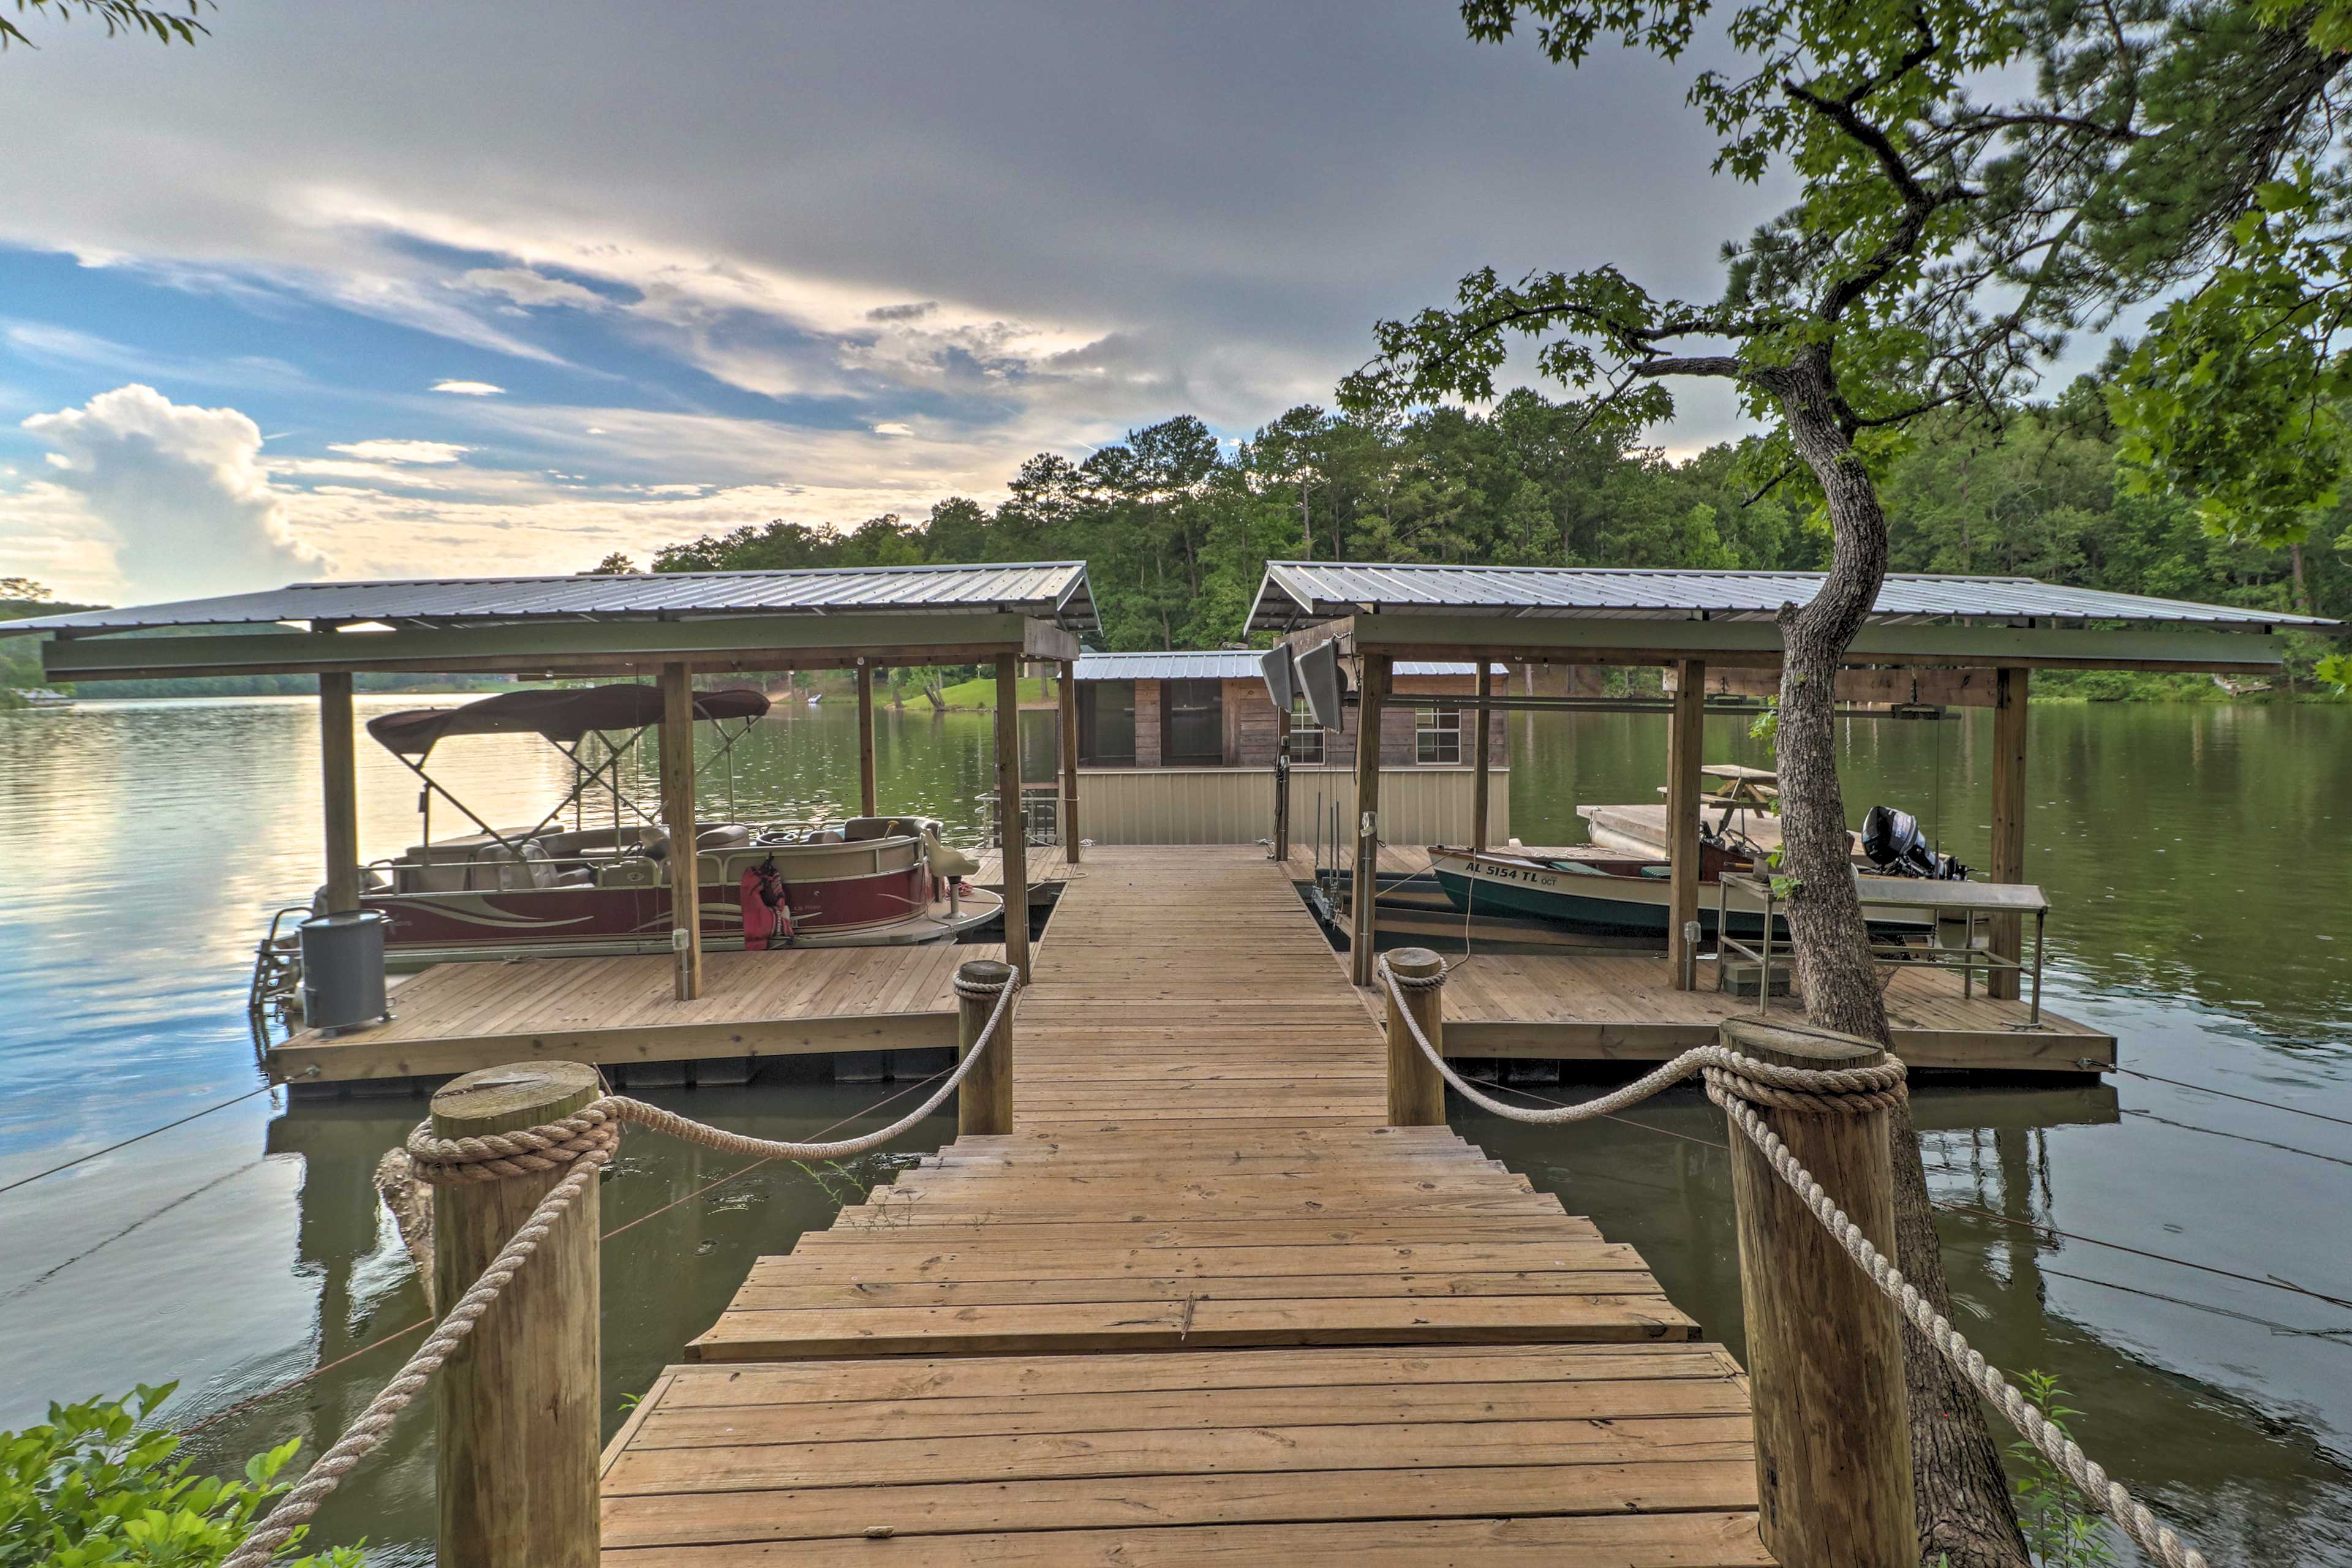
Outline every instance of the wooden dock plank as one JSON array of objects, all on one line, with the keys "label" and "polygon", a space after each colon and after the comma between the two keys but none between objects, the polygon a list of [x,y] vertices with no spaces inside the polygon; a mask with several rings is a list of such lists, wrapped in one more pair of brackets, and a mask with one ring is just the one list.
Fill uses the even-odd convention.
[{"label": "wooden dock plank", "polygon": [[705,954],[705,994],[691,1003],[674,1001],[669,956],[656,955],[485,961],[434,966],[395,988],[392,1021],[329,1037],[305,1030],[268,1052],[267,1070],[280,1082],[317,1067],[316,1082],[445,1075],[526,1059],[567,1059],[617,1065],[857,1050],[933,1048],[955,1044],[952,967],[966,959],[1003,957],[1001,944],[935,944],[871,948],[816,948]]},{"label": "wooden dock plank", "polygon": [[1760,1566],[1747,1383],[1665,1296],[1639,1257],[1446,1128],[1387,1128],[1384,1044],[1282,869],[1247,848],[1096,849],[1067,884],[1016,1019],[1014,1130],[961,1140],[883,1183],[784,1257],[769,1257],[612,1446],[604,1480],[604,1553],[614,1566],[831,1562],[889,1533],[893,1560],[940,1563],[1260,1562],[1292,1554],[1300,1531],[1347,1543],[1349,1563],[1522,1560]]}]

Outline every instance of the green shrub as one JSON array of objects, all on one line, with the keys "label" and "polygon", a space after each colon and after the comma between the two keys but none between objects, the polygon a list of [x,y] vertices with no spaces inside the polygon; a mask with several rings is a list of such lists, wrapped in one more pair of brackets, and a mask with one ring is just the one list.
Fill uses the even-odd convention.
[{"label": "green shrub", "polygon": [[[0,1568],[210,1568],[225,1560],[286,1487],[274,1480],[299,1447],[298,1438],[247,1461],[244,1481],[191,1475],[192,1461],[174,1458],[181,1436],[147,1420],[177,1386],[142,1386],[124,1398],[49,1406],[47,1424],[16,1432],[0,1431]],[[356,1549],[336,1549],[322,1556],[302,1556],[286,1568],[361,1568]],[[281,1551],[293,1552],[302,1539],[299,1531]]]},{"label": "green shrub", "polygon": [[[2099,1518],[2068,1477],[2030,1442],[2021,1440],[2011,1447],[2021,1468],[2016,1486],[2020,1523],[2035,1563],[2041,1568],[2109,1568],[2118,1561]],[[2023,1394],[2041,1408],[2062,1434],[2066,1433],[2066,1420],[2081,1413],[2061,1403],[2066,1394],[2053,1376],[2035,1370],[2018,1379]]]}]

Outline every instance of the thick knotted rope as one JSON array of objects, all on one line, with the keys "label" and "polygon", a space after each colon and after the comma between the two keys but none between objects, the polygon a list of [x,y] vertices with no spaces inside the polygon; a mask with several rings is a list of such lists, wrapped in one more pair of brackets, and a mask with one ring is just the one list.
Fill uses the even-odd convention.
[{"label": "thick knotted rope", "polygon": [[430,1335],[337,1441],[224,1563],[221,1568],[261,1568],[307,1522],[344,1478],[380,1446],[400,1415],[458,1347],[562,1217],[616,1152],[623,1124],[635,1123],[724,1152],[794,1161],[840,1158],[865,1152],[905,1131],[936,1109],[970,1072],[996,1036],[1021,985],[1014,971],[1000,985],[972,986],[957,976],[958,994],[977,1000],[993,995],[996,1004],[982,1029],[952,1074],[917,1109],[885,1129],[831,1143],[789,1143],[736,1134],[626,1097],[604,1096],[568,1118],[520,1131],[450,1139],[436,1138],[425,1122],[410,1133],[406,1146],[418,1179],[437,1184],[499,1180],[570,1167]]},{"label": "thick knotted rope", "polygon": [[1646,1100],[1671,1086],[1697,1075],[1733,1086],[1740,1099],[1776,1109],[1832,1114],[1892,1108],[1904,1100],[1906,1068],[1895,1058],[1870,1068],[1820,1069],[1793,1068],[1753,1058],[1717,1044],[1690,1048],[1643,1077],[1607,1094],[1572,1104],[1538,1109],[1511,1105],[1490,1098],[1457,1074],[1428,1039],[1406,1001],[1407,994],[1433,991],[1444,983],[1444,973],[1420,978],[1402,976],[1383,963],[1381,972],[1414,1040],[1444,1080],[1470,1101],[1506,1119],[1538,1124],[1569,1124],[1601,1118]]},{"label": "thick knotted rope", "polygon": [[1614,1092],[1570,1106],[1539,1109],[1508,1106],[1482,1094],[1454,1073],[1427,1037],[1407,1003],[1408,994],[1431,992],[1443,984],[1445,973],[1411,979],[1399,975],[1383,962],[1380,968],[1397,1010],[1420,1049],[1444,1079],[1475,1104],[1515,1121],[1553,1124],[1590,1120],[1633,1105],[1696,1073],[1704,1077],[1709,1097],[1868,1277],[1949,1363],[1978,1390],[2098,1509],[2168,1568],[2208,1568],[2206,1558],[2100,1467],[1984,1358],[1866,1237],[1757,1113],[1756,1106],[1835,1114],[1893,1107],[1905,1097],[1903,1064],[1890,1057],[1883,1067],[1807,1070],[1762,1061],[1720,1046],[1696,1047]]},{"label": "thick knotted rope", "polygon": [[957,993],[975,1000],[993,997],[995,1005],[973,1046],[930,1097],[892,1124],[854,1138],[828,1142],[796,1143],[755,1138],[703,1123],[627,1096],[604,1095],[567,1118],[521,1131],[450,1139],[435,1136],[429,1123],[419,1123],[405,1143],[418,1179],[436,1184],[499,1180],[514,1175],[549,1172],[590,1156],[608,1157],[618,1143],[622,1124],[632,1123],[729,1153],[793,1161],[840,1159],[868,1152],[906,1131],[934,1111],[976,1067],[1020,988],[1016,972],[1001,984],[970,984],[958,976]]}]

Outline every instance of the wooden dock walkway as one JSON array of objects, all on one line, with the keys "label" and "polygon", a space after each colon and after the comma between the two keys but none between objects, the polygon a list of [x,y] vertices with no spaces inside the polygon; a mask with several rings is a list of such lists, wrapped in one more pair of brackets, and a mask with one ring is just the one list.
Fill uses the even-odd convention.
[{"label": "wooden dock walkway", "polygon": [[726,1313],[651,1390],[605,1454],[603,1541],[612,1568],[765,1563],[1020,1563],[1596,1562],[1706,1568],[1769,1563],[1758,1541],[1748,1393],[1736,1363],[1668,1301],[1641,1259],[1444,1128],[1386,1128],[1385,1047],[1282,869],[1251,848],[1094,849],[1062,900],[1017,1018],[1014,1131],[959,1140],[754,1270]]}]

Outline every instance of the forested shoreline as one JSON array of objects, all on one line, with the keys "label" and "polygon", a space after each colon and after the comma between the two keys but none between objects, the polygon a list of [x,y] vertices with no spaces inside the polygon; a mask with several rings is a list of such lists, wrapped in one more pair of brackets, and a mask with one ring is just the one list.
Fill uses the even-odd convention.
[{"label": "forested shoreline", "polygon": [[[1394,425],[1374,425],[1302,405],[1230,447],[1191,415],[1147,426],[1076,463],[1049,452],[1025,461],[993,510],[961,496],[942,499],[920,520],[888,514],[836,531],[782,521],[667,545],[651,562],[656,572],[1084,558],[1110,650],[1213,647],[1236,639],[1267,559],[1819,570],[1829,547],[1811,489],[1797,476],[1756,471],[1760,444],[1719,445],[1681,460],[1611,436],[1582,405],[1520,389],[1483,413],[1437,407]],[[2100,384],[2084,376],[2053,402],[2015,410],[2000,426],[1956,417],[1924,426],[1879,460],[1896,572],[2005,574],[2128,593],[2340,616],[2352,600],[2352,508],[2336,507],[2305,546],[2276,549],[2215,537],[2184,498],[2131,493]],[[2116,677],[2089,683],[2084,696],[2202,694],[2199,679]],[[2291,637],[2290,678],[2305,683],[2326,641]]]}]

